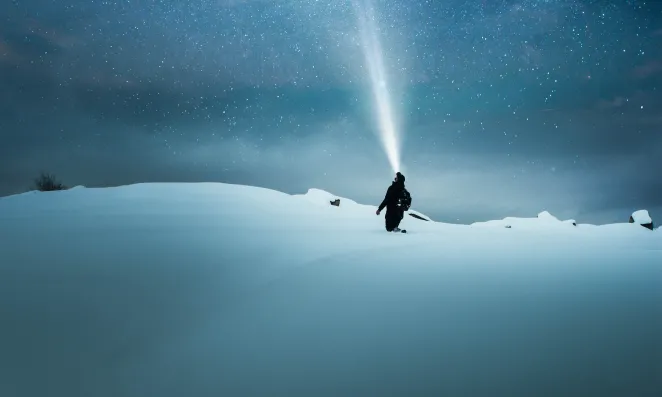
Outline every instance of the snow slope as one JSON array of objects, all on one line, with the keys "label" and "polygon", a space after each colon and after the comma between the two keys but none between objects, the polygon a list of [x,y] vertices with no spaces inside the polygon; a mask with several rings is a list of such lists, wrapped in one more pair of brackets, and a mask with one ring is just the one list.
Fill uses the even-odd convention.
[{"label": "snow slope", "polygon": [[511,229],[498,222],[472,225],[448,225],[405,217],[403,224],[410,234],[387,234],[373,207],[342,198],[340,208],[327,203],[337,197],[319,190],[293,196],[261,188],[219,184],[144,184],[114,188],[26,194],[0,198],[0,396],[160,396],[624,396],[662,396],[662,233],[631,224],[573,226],[547,217],[537,221],[509,219]]}]

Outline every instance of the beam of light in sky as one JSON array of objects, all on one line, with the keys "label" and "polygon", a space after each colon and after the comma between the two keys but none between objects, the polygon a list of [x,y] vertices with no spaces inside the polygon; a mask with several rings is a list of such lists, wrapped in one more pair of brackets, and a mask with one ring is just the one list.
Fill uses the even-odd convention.
[{"label": "beam of light in sky", "polygon": [[397,131],[383,59],[383,53],[379,38],[372,6],[369,0],[352,0],[357,15],[362,47],[366,62],[374,96],[376,116],[379,126],[379,136],[384,150],[394,173],[400,171],[400,137]]}]

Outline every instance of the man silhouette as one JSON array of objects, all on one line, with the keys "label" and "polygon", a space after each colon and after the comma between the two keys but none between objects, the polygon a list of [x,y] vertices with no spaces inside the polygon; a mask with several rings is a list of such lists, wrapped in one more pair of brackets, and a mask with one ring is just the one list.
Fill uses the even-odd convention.
[{"label": "man silhouette", "polygon": [[385,216],[385,227],[388,232],[399,232],[402,230],[398,227],[404,215],[404,209],[398,206],[398,202],[401,195],[405,188],[404,183],[406,178],[398,171],[394,180],[388,188],[384,199],[375,214],[380,215],[381,211],[386,207],[387,210]]}]

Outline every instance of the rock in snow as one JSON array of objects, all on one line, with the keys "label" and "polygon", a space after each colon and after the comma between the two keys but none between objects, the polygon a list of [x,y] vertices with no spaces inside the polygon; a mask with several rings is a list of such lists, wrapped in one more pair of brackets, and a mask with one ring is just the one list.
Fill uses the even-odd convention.
[{"label": "rock in snow", "polygon": [[629,223],[635,223],[645,227],[653,231],[654,227],[653,222],[647,210],[638,210],[633,213],[629,219]]}]

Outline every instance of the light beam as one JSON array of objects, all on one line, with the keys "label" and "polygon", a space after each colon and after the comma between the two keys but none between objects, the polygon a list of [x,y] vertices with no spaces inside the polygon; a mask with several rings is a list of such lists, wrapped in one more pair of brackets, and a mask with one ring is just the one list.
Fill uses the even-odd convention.
[{"label": "light beam", "polygon": [[376,25],[373,9],[370,0],[352,0],[357,15],[362,47],[371,83],[375,105],[375,113],[379,127],[379,138],[394,173],[401,171],[400,154],[400,139],[394,118],[387,78],[383,60],[383,54]]}]

